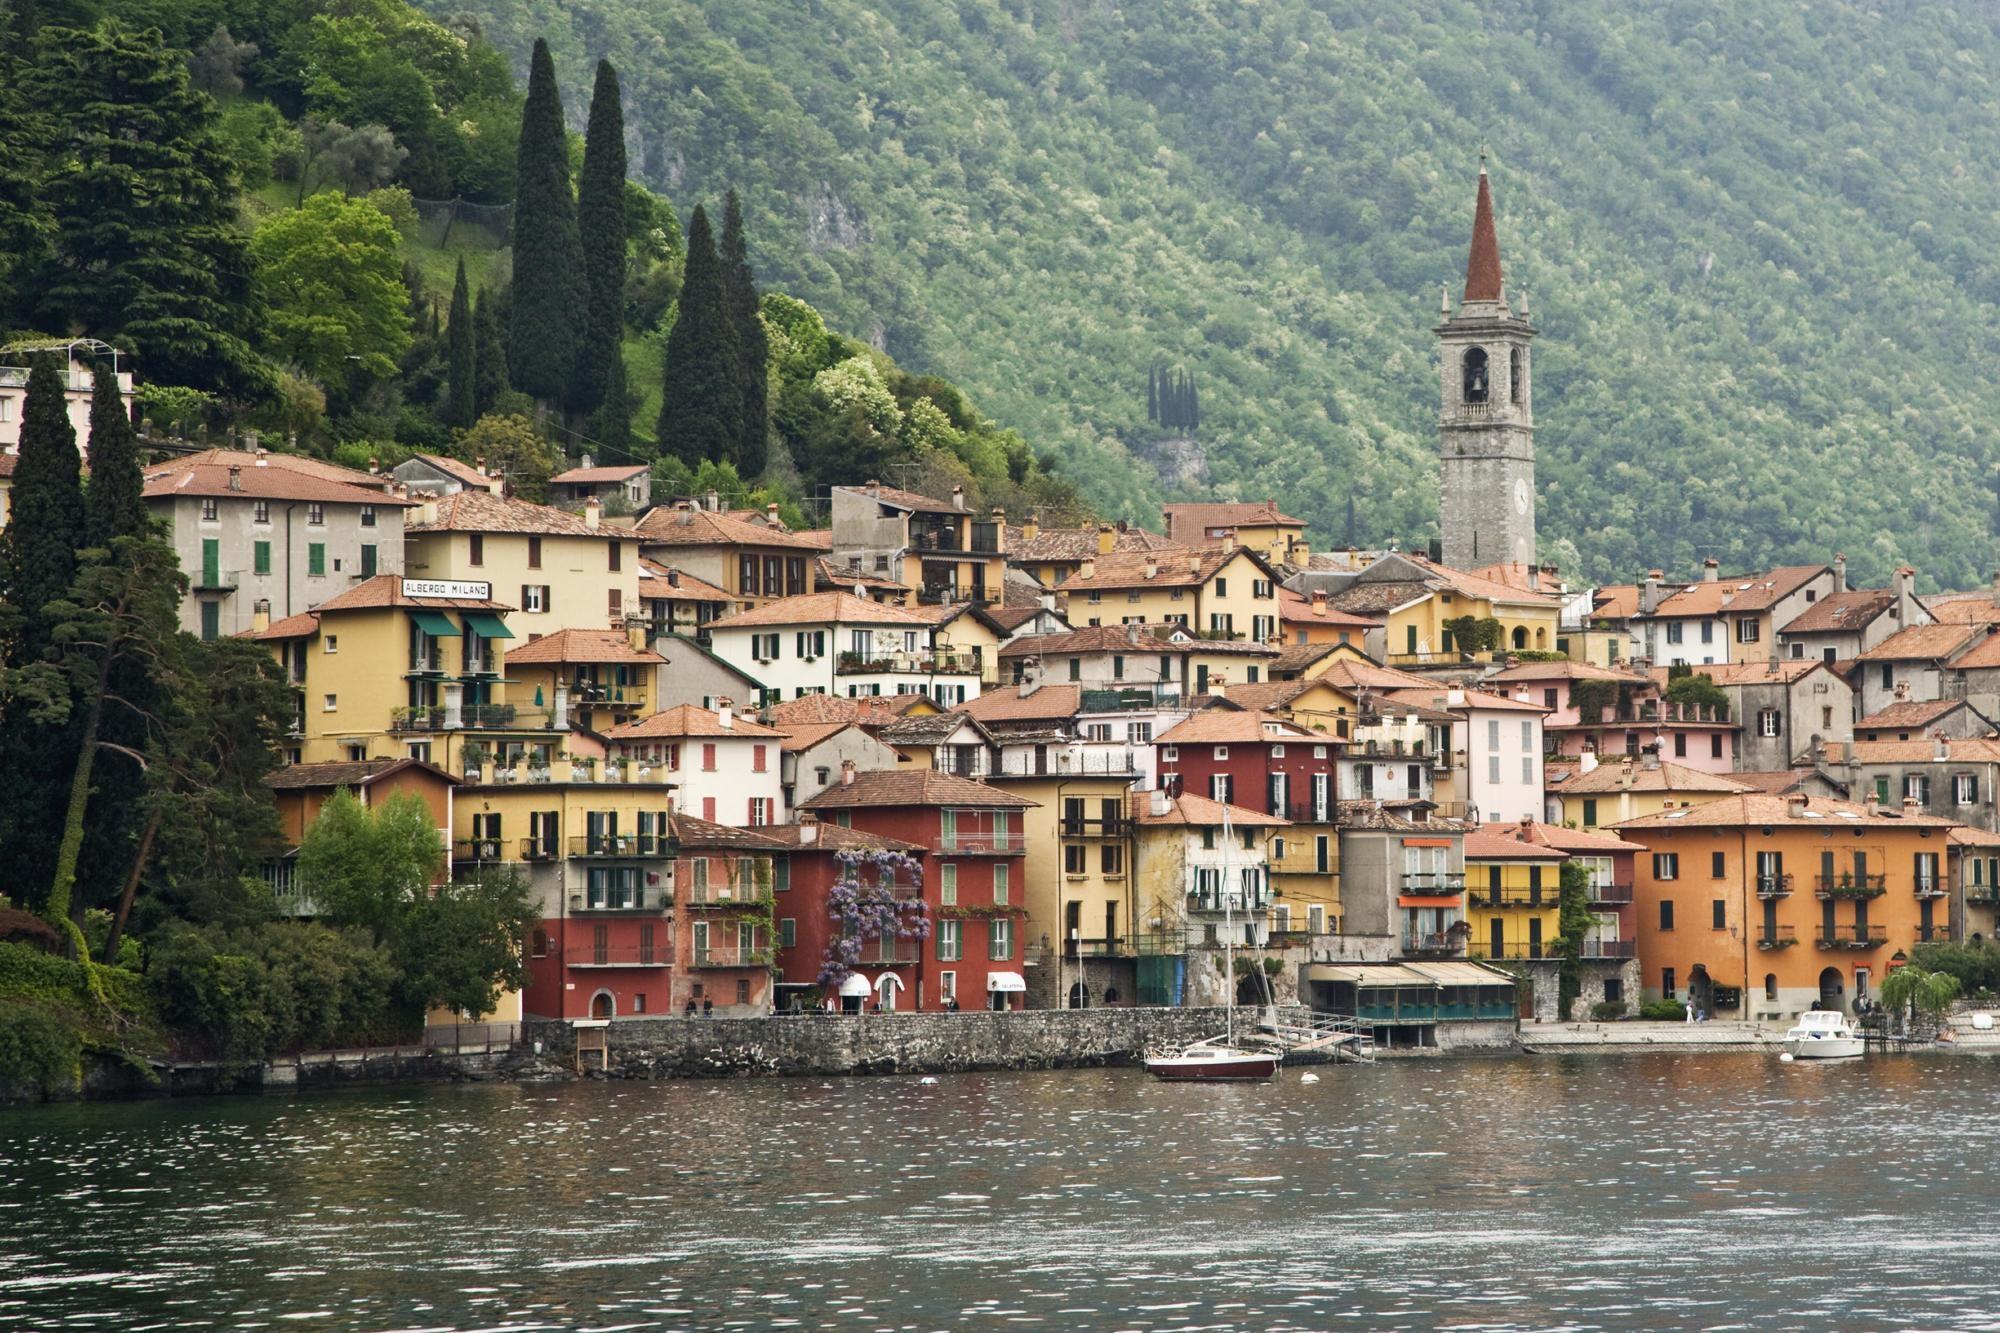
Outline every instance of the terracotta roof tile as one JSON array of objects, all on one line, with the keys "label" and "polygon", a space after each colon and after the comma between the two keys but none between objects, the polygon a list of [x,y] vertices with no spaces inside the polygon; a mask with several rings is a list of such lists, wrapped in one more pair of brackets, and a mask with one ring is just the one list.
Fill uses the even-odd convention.
[{"label": "terracotta roof tile", "polygon": [[690,704],[682,704],[613,728],[604,734],[606,740],[616,742],[690,737],[717,738],[781,739],[785,733],[740,714],[732,714],[730,725],[724,726],[719,712]]},{"label": "terracotta roof tile", "polygon": [[1155,744],[1264,744],[1317,739],[1316,733],[1262,711],[1242,711],[1234,709],[1207,709],[1195,713],[1155,738]]},{"label": "terracotta roof tile", "polygon": [[971,513],[947,501],[892,487],[878,486],[850,486],[834,487],[835,491],[856,495],[885,504],[918,512],[949,514]]},{"label": "terracotta roof tile", "polygon": [[1081,570],[1051,589],[1072,594],[1154,587],[1186,587],[1204,585],[1226,565],[1240,556],[1256,559],[1246,549],[1240,547],[1230,552],[1215,548],[1165,552],[1120,552],[1092,558],[1090,575],[1086,578]]},{"label": "terracotta roof tile", "polygon": [[851,591],[857,586],[873,590],[908,593],[908,586],[887,577],[838,566],[830,556],[817,556],[815,560],[816,581],[815,588],[820,591],[837,590]]},{"label": "terracotta roof tile", "polygon": [[1811,768],[1794,768],[1775,770],[1739,770],[1732,772],[1731,776],[1738,781],[1768,794],[1783,795],[1800,788],[1805,781],[1818,775],[1818,770]]},{"label": "terracotta roof tile", "polygon": [[2000,604],[1996,604],[1993,593],[1983,591],[1923,599],[1927,608],[1935,619],[1942,623],[1977,625],[2000,623]]},{"label": "terracotta roof tile", "polygon": [[771,705],[768,714],[773,724],[787,729],[796,725],[838,722],[843,724],[856,723],[866,726],[877,726],[904,715],[914,708],[932,703],[928,697],[918,692],[900,695],[850,698],[828,695],[809,695]]},{"label": "terracotta roof tile", "polygon": [[1042,685],[1023,697],[1019,686],[985,692],[957,709],[985,723],[1073,717],[1080,707],[1082,688],[1076,684]]},{"label": "terracotta roof tile", "polygon": [[483,489],[491,486],[495,480],[470,463],[443,455],[419,453],[410,456],[414,459],[419,460],[438,470],[456,478],[466,485]]},{"label": "terracotta roof tile", "polygon": [[745,546],[816,552],[826,550],[825,545],[810,538],[734,516],[692,507],[655,506],[640,519],[633,529],[646,545],[670,548],[701,546]]},{"label": "terracotta roof tile", "polygon": [[1970,706],[1963,700],[1932,700],[1924,701],[1908,700],[1894,703],[1854,723],[1854,730],[1858,733],[1865,730],[1890,730],[1922,728],[1958,710]]},{"label": "terracotta roof tile", "polygon": [[460,780],[433,765],[409,758],[376,758],[362,761],[336,761],[285,765],[266,774],[263,780],[264,785],[274,790],[291,790],[336,787],[361,787],[407,769],[422,770],[447,783],[457,784]]},{"label": "terracotta roof tile", "polygon": [[709,631],[747,627],[834,624],[890,625],[920,625],[928,622],[902,609],[869,601],[842,590],[806,594],[775,600],[753,610],[710,622]]},{"label": "terracotta roof tile", "polygon": [[[1624,791],[1653,792],[1741,793],[1756,789],[1732,777],[1709,773],[1666,761],[1660,761],[1657,767],[1627,761],[1601,763],[1589,773],[1580,773],[1561,787],[1562,795],[1615,793]],[[1624,781],[1629,773],[1630,785]]]},{"label": "terracotta roof tile", "polygon": [[[1719,663],[1694,665],[1689,669],[1694,676],[1707,676],[1716,686],[1724,688],[1776,683],[1789,683],[1828,665],[1820,658],[1780,658],[1775,668],[1768,662]],[[1649,674],[1654,683],[1664,686],[1671,678],[1668,667],[1654,667]]]},{"label": "terracotta roof tile", "polygon": [[642,556],[639,565],[641,586],[639,594],[642,600],[708,602],[730,603],[736,599],[724,589],[668,564]]},{"label": "terracotta roof tile", "polygon": [[1640,845],[1628,842],[1609,834],[1572,829],[1534,819],[1513,827],[1513,835],[1575,855],[1598,855],[1625,852],[1639,852],[1647,849]]},{"label": "terracotta roof tile", "polygon": [[1567,852],[1550,846],[1526,841],[1507,831],[1500,831],[1506,826],[1483,826],[1466,832],[1463,840],[1464,858],[1468,863],[1510,860],[1548,862],[1567,860]]},{"label": "terracotta roof tile", "polygon": [[1528,662],[1505,668],[1488,676],[1487,680],[1508,683],[1553,680],[1581,680],[1644,684],[1652,684],[1651,677],[1641,673],[1621,670],[1574,661],[1557,662]]},{"label": "terracotta roof tile", "polygon": [[[1034,538],[1027,538],[1024,528],[1008,525],[1006,551],[1010,560],[1020,564],[1043,563],[1075,563],[1099,556],[1099,531],[1095,528],[1040,528]],[[1185,552],[1187,548],[1160,535],[1134,527],[1113,529],[1113,552]]]},{"label": "terracotta roof tile", "polygon": [[319,631],[319,617],[314,612],[304,612],[275,621],[262,631],[247,631],[244,636],[266,642],[308,637]]},{"label": "terracotta roof tile", "polygon": [[1284,623],[1311,626],[1325,626],[1337,629],[1367,630],[1381,627],[1383,622],[1379,619],[1357,614],[1337,608],[1328,600],[1318,602],[1288,590],[1279,590],[1279,614]]},{"label": "terracotta roof tile", "polygon": [[1595,590],[1592,616],[1608,620],[1627,620],[1639,614],[1641,590],[1637,585],[1604,585]]},{"label": "terracotta roof tile", "polygon": [[1011,792],[935,770],[876,770],[857,772],[852,783],[837,783],[799,806],[808,810],[899,806],[1033,808],[1039,803]]},{"label": "terracotta roof tile", "polygon": [[1945,659],[1969,644],[1982,632],[1977,627],[1965,625],[1937,624],[1907,627],[1875,647],[1862,653],[1857,660],[1863,662]]},{"label": "terracotta roof tile", "polygon": [[402,578],[396,575],[382,574],[366,580],[321,603],[312,612],[322,616],[330,612],[382,608],[424,608],[512,612],[515,607],[488,599],[471,599],[406,596],[402,591]]},{"label": "terracotta roof tile", "polygon": [[[853,829],[826,822],[766,826],[758,830],[760,834],[795,851],[807,853],[818,851],[834,852],[846,850],[862,851],[881,850],[915,853],[927,850],[924,845],[894,838],[878,833]],[[816,829],[810,841],[806,840],[803,829]]]},{"label": "terracotta roof tile", "polygon": [[551,484],[595,484],[618,483],[646,473],[649,469],[644,463],[630,465],[604,466],[571,469],[553,476],[549,479]]},{"label": "terracotta roof tile", "polygon": [[1291,821],[1282,817],[1184,792],[1170,797],[1165,814],[1152,813],[1152,792],[1130,793],[1128,799],[1134,821],[1142,825],[1165,826],[1221,827],[1226,816],[1232,827],[1288,827]]},{"label": "terracotta roof tile", "polygon": [[830,737],[858,726],[853,720],[815,723],[786,723],[780,729],[786,738],[781,742],[781,751],[795,753],[811,749]]},{"label": "terracotta roof tile", "polygon": [[[210,450],[146,469],[143,493],[146,499],[203,498],[266,499],[373,506],[379,508],[408,508],[412,502],[389,493],[376,476],[321,464],[305,469],[293,465],[297,460],[285,455],[254,455]],[[196,462],[212,454],[219,454],[230,462]]]},{"label": "terracotta roof tile", "polygon": [[1776,825],[1821,827],[1860,826],[1872,827],[1951,828],[1959,821],[1906,812],[1896,807],[1873,807],[1824,798],[1812,798],[1797,816],[1791,812],[1792,798],[1757,791],[1726,796],[1703,804],[1634,818],[1611,826],[1622,831],[1640,832],[1688,827],[1734,827]]},{"label": "terracotta roof tile", "polygon": [[1782,627],[1779,633],[1790,634],[1859,631],[1897,603],[1897,594],[1892,590],[1849,590],[1824,597]]},{"label": "terracotta roof tile", "polygon": [[1982,624],[1976,627],[1983,631],[1984,638],[1975,638],[1970,647],[1951,662],[1954,668],[1964,670],[1987,669],[2000,666],[2000,632],[1996,632],[1994,626]]},{"label": "terracotta roof tile", "polygon": [[433,522],[414,521],[407,530],[412,534],[454,531],[466,532],[587,537],[630,537],[630,530],[593,528],[582,518],[561,509],[470,488],[435,498],[436,516]]},{"label": "terracotta roof tile", "polygon": [[719,824],[681,813],[670,814],[672,836],[678,847],[755,851],[774,851],[783,849],[789,845],[765,835],[763,830]]},{"label": "terracotta roof tile", "polygon": [[594,663],[663,664],[667,659],[650,649],[634,649],[626,632],[616,630],[593,630],[570,628],[531,638],[526,642],[508,648],[504,653],[507,666],[521,664]]},{"label": "terracotta roof tile", "polygon": [[1337,801],[1336,822],[1341,829],[1433,834],[1443,836],[1463,833],[1466,826],[1458,821],[1433,817],[1430,812],[1434,807],[1431,803],[1418,801],[1375,801],[1358,799]]},{"label": "terracotta roof tile", "polygon": [[1828,565],[1810,565],[1779,568],[1757,575],[1694,582],[1663,598],[1654,614],[1660,617],[1708,617],[1722,612],[1764,611],[1821,575],[1831,571]]},{"label": "terracotta roof tile", "polygon": [[[1432,707],[1441,707],[1451,711],[1479,709],[1483,710],[1520,711],[1544,714],[1552,711],[1541,703],[1515,699],[1499,694],[1476,690],[1442,690],[1435,687],[1426,687],[1421,689],[1399,689],[1385,692],[1388,697],[1402,702]],[[1440,696],[1447,702],[1438,703]]]},{"label": "terracotta roof tile", "polygon": [[2000,737],[1946,738],[1946,759],[1938,761],[1935,741],[1931,739],[1856,741],[1851,743],[1849,754],[1853,763],[1862,765],[1893,764],[2000,762]]},{"label": "terracotta roof tile", "polygon": [[1196,543],[1208,541],[1206,534],[1209,529],[1274,526],[1305,528],[1306,522],[1279,512],[1274,499],[1261,502],[1239,503],[1198,502],[1164,504],[1162,508],[1170,537],[1178,527],[1183,530],[1178,540]]}]

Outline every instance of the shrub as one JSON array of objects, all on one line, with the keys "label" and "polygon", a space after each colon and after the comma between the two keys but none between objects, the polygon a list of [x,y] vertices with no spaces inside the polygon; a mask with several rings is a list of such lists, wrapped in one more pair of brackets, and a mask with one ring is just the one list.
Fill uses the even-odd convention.
[{"label": "shrub", "polygon": [[22,1001],[0,1003],[0,1081],[19,1087],[34,1086],[45,1094],[75,1089],[81,1070],[82,1039],[79,1024],[64,1010]]},{"label": "shrub", "polygon": [[189,1047],[223,1059],[259,1060],[281,1052],[337,1045],[359,1045],[400,1035],[410,1021],[393,1010],[390,1000],[397,972],[387,950],[370,942],[364,932],[297,922],[273,922],[246,929],[178,927],[154,942],[146,981],[163,1019]]},{"label": "shrub", "polygon": [[1685,1002],[1678,1000],[1659,999],[1645,1002],[1640,1006],[1639,1016],[1642,1020],[1655,1021],[1671,1021],[1685,1019]]},{"label": "shrub", "polygon": [[1629,1005],[1623,1001],[1600,1001],[1591,1007],[1591,1018],[1596,1021],[1611,1021],[1625,1018],[1629,1012]]}]

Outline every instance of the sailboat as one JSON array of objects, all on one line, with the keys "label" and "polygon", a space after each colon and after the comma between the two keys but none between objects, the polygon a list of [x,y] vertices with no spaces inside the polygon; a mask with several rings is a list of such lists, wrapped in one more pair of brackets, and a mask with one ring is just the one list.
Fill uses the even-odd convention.
[{"label": "sailboat", "polygon": [[1235,984],[1233,937],[1233,899],[1228,860],[1233,838],[1227,803],[1223,808],[1223,849],[1220,883],[1225,912],[1224,928],[1226,989],[1225,1010],[1227,1016],[1225,1033],[1145,1058],[1143,1067],[1154,1077],[1163,1081],[1264,1081],[1274,1077],[1281,1055],[1273,1050],[1251,1050],[1238,1045],[1234,1036]]}]

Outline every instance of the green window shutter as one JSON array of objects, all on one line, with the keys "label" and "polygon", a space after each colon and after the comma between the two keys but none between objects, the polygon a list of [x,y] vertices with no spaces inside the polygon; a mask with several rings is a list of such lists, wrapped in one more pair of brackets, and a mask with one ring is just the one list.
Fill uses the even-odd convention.
[{"label": "green window shutter", "polygon": [[253,565],[254,573],[261,575],[269,575],[271,571],[271,543],[267,541],[256,541],[253,546]]},{"label": "green window shutter", "polygon": [[205,538],[202,541],[202,582],[204,587],[213,588],[219,585],[219,539]]},{"label": "green window shutter", "polygon": [[321,543],[309,543],[308,548],[308,575],[316,577],[325,575],[325,545]]},{"label": "green window shutter", "polygon": [[364,544],[360,549],[360,571],[363,578],[372,577],[377,573],[377,546],[373,544]]},{"label": "green window shutter", "polygon": [[1597,823],[1597,800],[1588,798],[1582,801],[1582,823],[1587,827],[1595,827]]},{"label": "green window shutter", "polygon": [[220,637],[219,624],[220,603],[212,600],[205,600],[200,603],[200,638],[205,641],[214,641]]}]

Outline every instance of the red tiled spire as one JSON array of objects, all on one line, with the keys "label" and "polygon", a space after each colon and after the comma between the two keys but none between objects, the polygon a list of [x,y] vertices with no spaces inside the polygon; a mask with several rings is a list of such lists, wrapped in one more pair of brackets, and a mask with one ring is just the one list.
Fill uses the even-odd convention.
[{"label": "red tiled spire", "polygon": [[1482,164],[1479,177],[1476,208],[1472,240],[1466,270],[1464,297],[1465,302],[1496,302],[1502,299],[1502,271],[1487,173]]}]

